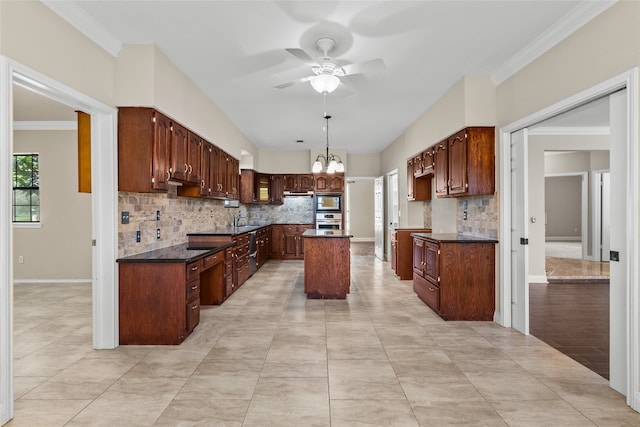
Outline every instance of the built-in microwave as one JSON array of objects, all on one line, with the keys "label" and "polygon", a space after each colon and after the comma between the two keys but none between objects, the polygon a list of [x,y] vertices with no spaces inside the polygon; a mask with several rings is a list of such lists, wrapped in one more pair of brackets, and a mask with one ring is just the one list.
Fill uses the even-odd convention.
[{"label": "built-in microwave", "polygon": [[336,194],[316,194],[316,212],[342,212],[342,195]]}]

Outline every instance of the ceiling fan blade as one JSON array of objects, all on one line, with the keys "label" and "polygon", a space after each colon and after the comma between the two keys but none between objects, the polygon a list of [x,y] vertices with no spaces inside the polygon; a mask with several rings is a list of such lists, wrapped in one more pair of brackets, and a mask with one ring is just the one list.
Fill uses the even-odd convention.
[{"label": "ceiling fan blade", "polygon": [[287,82],[274,86],[274,88],[282,89],[285,88],[292,86],[296,84],[303,83],[308,81],[314,76],[308,76],[302,78]]},{"label": "ceiling fan blade", "polygon": [[358,74],[376,71],[380,71],[385,69],[384,61],[380,58],[376,59],[370,60],[364,62],[353,64],[346,65],[341,67],[345,74],[345,75],[349,75]]},{"label": "ceiling fan blade", "polygon": [[306,64],[310,66],[319,66],[319,64],[312,57],[307,54],[304,50],[296,48],[286,48],[288,49],[284,49],[292,55],[296,57]]}]

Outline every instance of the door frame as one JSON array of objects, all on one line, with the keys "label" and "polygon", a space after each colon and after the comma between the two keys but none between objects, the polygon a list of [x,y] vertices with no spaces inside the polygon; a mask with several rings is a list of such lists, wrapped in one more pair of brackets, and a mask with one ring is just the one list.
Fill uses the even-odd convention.
[{"label": "door frame", "polygon": [[640,392],[639,335],[640,331],[639,318],[639,308],[638,263],[631,261],[637,259],[639,252],[639,193],[638,126],[638,68],[634,68],[531,114],[523,118],[500,128],[498,132],[499,176],[503,177],[500,182],[500,231],[502,236],[499,253],[500,271],[498,288],[499,296],[499,311],[496,311],[495,320],[504,327],[511,327],[511,287],[510,283],[511,271],[510,261],[511,243],[509,238],[511,227],[509,211],[511,204],[511,184],[509,179],[503,179],[509,176],[510,166],[510,143],[511,133],[549,118],[600,97],[608,95],[620,89],[627,88],[627,121],[628,131],[627,148],[628,174],[627,181],[629,185],[626,219],[627,233],[630,237],[623,249],[629,261],[626,269],[627,285],[626,291],[628,304],[626,317],[627,355],[627,404],[635,410],[640,412]]},{"label": "door frame", "polygon": [[[0,170],[10,171],[13,148],[13,85],[18,84],[41,95],[91,115],[92,213],[92,281],[93,347],[97,349],[110,349],[118,346],[118,297],[116,260],[118,253],[118,237],[117,144],[117,109],[83,94],[49,77],[4,56],[0,56],[0,153]],[[13,371],[13,321],[12,317],[13,297],[13,235],[11,219],[11,200],[12,192],[9,172],[0,175],[0,266],[0,425],[6,423],[14,416]]]},{"label": "door frame", "polygon": [[[584,260],[593,260],[594,256],[588,256],[588,250],[591,249],[588,244],[589,240],[589,229],[588,225],[589,213],[589,172],[568,172],[564,173],[551,173],[543,175],[546,178],[560,177],[581,176],[581,199],[580,204],[581,228],[580,232],[581,240],[581,258]],[[545,239],[546,237],[546,229],[545,231]]]}]

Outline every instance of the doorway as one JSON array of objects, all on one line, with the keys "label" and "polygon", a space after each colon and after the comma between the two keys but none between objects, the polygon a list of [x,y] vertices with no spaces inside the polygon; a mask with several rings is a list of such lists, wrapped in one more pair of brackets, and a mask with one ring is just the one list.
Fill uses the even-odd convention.
[{"label": "doorway", "polygon": [[[638,411],[636,391],[638,387],[638,358],[637,343],[638,326],[633,320],[638,314],[637,297],[638,293],[637,272],[628,260],[636,259],[637,237],[636,220],[638,216],[637,207],[638,192],[636,176],[638,168],[635,143],[635,130],[637,126],[635,93],[638,71],[634,69],[510,125],[502,128],[500,145],[502,176],[509,176],[512,142],[512,133],[531,125],[600,97],[611,95],[611,165],[617,172],[611,176],[611,187],[620,189],[612,194],[612,206],[623,206],[622,210],[613,208],[619,217],[612,218],[611,245],[619,261],[612,266],[610,310],[611,330],[611,375],[610,386],[626,396],[628,404]],[[514,239],[503,240],[500,256],[504,268],[501,273],[500,286],[501,299],[500,322],[506,326],[511,326],[514,319],[522,315],[520,308],[512,310],[512,287],[528,294],[528,277],[523,275],[514,276],[515,283],[510,283],[513,262],[504,262],[511,258],[513,247],[517,245]],[[510,213],[513,203],[510,196],[501,199],[501,229],[504,235],[513,236]],[[501,182],[502,195],[511,195],[512,182]],[[519,238],[522,245],[527,245],[528,236],[524,235]],[[517,328],[527,334],[528,325],[526,320],[524,329]],[[529,219],[528,212],[525,208],[522,217]],[[626,300],[635,302],[627,307]],[[615,198],[614,193],[619,193],[619,199]]]},{"label": "doorway", "polygon": [[387,259],[390,259],[391,249],[391,236],[394,230],[399,227],[400,218],[399,201],[398,176],[398,170],[393,170],[387,174],[387,216],[388,226],[385,234],[387,244],[386,245],[386,249]]},{"label": "doorway", "polygon": [[[3,125],[0,135],[0,170],[10,171],[13,154],[13,88],[14,84],[77,110],[91,115],[92,211],[92,266],[93,347],[97,349],[115,348],[118,344],[116,267],[114,262],[117,257],[117,207],[118,203],[117,186],[117,113],[116,109],[87,96],[42,74],[0,55],[0,121]],[[0,174],[0,285],[0,424],[4,424],[13,417],[13,384],[12,303],[13,271],[11,209],[10,174]]]}]

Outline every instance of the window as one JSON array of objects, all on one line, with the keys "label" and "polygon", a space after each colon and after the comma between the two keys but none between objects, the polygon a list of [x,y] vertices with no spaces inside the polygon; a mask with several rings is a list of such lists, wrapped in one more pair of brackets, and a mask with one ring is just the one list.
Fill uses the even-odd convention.
[{"label": "window", "polygon": [[36,223],[40,221],[39,174],[39,163],[38,154],[14,154],[13,159],[13,208],[12,221],[18,223]]}]

